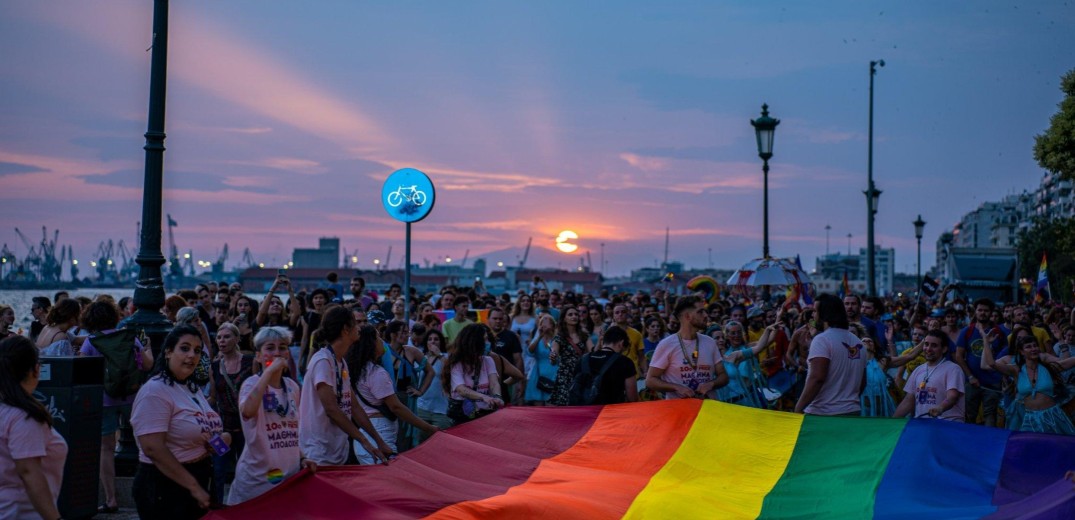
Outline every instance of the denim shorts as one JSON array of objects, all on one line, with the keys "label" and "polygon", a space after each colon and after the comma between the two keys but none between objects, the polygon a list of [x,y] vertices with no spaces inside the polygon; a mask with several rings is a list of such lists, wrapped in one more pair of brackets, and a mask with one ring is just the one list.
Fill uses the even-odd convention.
[{"label": "denim shorts", "polygon": [[118,430],[119,424],[119,415],[122,413],[129,420],[132,408],[131,404],[124,404],[126,405],[110,406],[103,407],[102,418],[101,435],[105,436],[113,434]]}]

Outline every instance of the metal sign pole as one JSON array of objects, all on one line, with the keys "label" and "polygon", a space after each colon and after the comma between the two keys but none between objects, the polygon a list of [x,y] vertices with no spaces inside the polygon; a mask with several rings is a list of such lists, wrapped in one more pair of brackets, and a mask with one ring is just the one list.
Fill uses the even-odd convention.
[{"label": "metal sign pole", "polygon": [[405,322],[409,327],[410,321],[410,294],[411,254],[411,222],[406,222],[405,257],[404,282],[403,286],[405,305]]}]

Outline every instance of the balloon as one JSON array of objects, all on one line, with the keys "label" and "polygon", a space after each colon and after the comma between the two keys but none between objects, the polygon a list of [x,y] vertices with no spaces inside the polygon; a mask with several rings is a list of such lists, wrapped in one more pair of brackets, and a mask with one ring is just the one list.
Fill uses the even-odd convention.
[{"label": "balloon", "polygon": [[720,284],[712,277],[704,275],[700,275],[693,278],[687,282],[686,286],[688,290],[695,292],[699,291],[703,292],[706,303],[714,303],[720,298]]}]

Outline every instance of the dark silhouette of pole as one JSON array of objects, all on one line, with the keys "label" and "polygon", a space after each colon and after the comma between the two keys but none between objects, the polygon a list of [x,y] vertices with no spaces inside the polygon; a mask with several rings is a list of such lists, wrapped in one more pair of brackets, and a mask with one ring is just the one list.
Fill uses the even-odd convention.
[{"label": "dark silhouette of pole", "polygon": [[922,220],[920,213],[916,220],[912,223],[915,228],[915,233],[917,245],[916,283],[919,288],[922,284],[921,269],[921,243],[923,236],[924,227],[926,222]]},{"label": "dark silhouette of pole", "polygon": [[[139,251],[135,261],[140,267],[137,284],[134,294],[134,303],[137,310],[131,319],[130,326],[143,330],[152,340],[155,335],[162,337],[172,327],[160,310],[164,305],[165,293],[161,268],[166,261],[161,251],[161,227],[164,141],[166,136],[164,132],[167,61],[168,0],[155,0],[154,6],[148,127],[146,131],[144,185]],[[160,349],[160,341],[152,341],[154,350]]]},{"label": "dark silhouette of pole", "polygon": [[874,95],[874,77],[876,73],[876,67],[885,65],[884,60],[870,61],[869,98],[868,156],[868,187],[866,194],[868,210],[867,231],[867,268],[868,296],[876,296],[877,292],[875,269],[875,250],[874,221],[877,210],[876,203],[879,193],[874,184],[872,172],[873,156],[873,117]]},{"label": "dark silhouette of pole", "polygon": [[[143,201],[138,255],[135,260],[139,267],[139,274],[133,298],[136,310],[126,326],[138,330],[157,356],[163,355],[160,351],[165,336],[173,326],[161,312],[165,299],[161,267],[165,262],[161,248],[161,225],[162,203],[165,105],[167,57],[168,0],[155,0],[154,7],[148,123],[146,134]],[[137,464],[138,450],[128,418],[121,415],[119,430],[119,450],[116,456],[117,475],[132,475]]]}]

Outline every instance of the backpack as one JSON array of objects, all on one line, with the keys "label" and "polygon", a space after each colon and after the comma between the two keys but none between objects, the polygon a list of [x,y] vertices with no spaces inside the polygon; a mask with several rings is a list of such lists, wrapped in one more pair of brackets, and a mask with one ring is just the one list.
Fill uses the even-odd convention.
[{"label": "backpack", "polygon": [[137,393],[145,380],[145,374],[139,367],[140,362],[139,355],[135,348],[136,331],[132,329],[121,329],[110,333],[96,336],[89,339],[92,346],[105,358],[105,368],[103,384],[105,393],[115,399],[123,399]]},{"label": "backpack", "polygon": [[569,391],[569,405],[594,405],[599,395],[604,375],[611,367],[619,354],[613,353],[605,361],[596,375],[592,374],[590,363],[590,354],[588,353],[581,358],[578,372],[575,376]]}]

